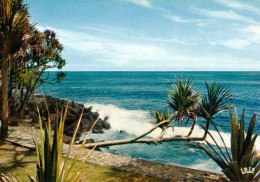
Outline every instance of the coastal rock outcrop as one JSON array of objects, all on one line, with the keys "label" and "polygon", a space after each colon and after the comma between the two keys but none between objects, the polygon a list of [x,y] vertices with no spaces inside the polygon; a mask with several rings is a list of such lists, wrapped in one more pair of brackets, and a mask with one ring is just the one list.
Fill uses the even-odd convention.
[{"label": "coastal rock outcrop", "polygon": [[[56,118],[56,110],[61,111],[62,107],[65,107],[66,104],[68,104],[68,108],[66,117],[65,121],[64,134],[70,137],[72,136],[76,128],[79,119],[82,112],[83,112],[81,122],[79,126],[79,129],[77,133],[78,136],[82,133],[89,131],[92,126],[95,122],[98,118],[98,120],[94,127],[92,131],[94,133],[104,133],[103,129],[107,130],[111,128],[110,123],[106,120],[108,120],[108,117],[103,118],[105,119],[99,118],[99,113],[97,112],[92,112],[92,107],[85,108],[83,104],[80,104],[73,101],[68,103],[65,100],[51,97],[52,96],[47,96],[45,97],[47,102],[50,114],[50,118],[52,123],[53,124]],[[35,95],[33,99],[30,100],[25,109],[24,115],[28,118],[28,116],[31,118],[32,122],[37,122],[39,118],[38,114],[36,110],[36,107],[38,107],[43,121],[46,121],[48,117],[47,113],[48,113],[46,108],[44,105],[44,100],[42,95]]]}]

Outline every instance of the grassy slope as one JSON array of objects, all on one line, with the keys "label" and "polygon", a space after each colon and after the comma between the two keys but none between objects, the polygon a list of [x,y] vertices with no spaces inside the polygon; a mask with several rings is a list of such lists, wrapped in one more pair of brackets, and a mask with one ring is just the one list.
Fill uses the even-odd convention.
[{"label": "grassy slope", "polygon": [[[29,181],[27,175],[35,176],[36,170],[36,153],[28,149],[16,146],[6,142],[0,141],[0,172],[9,175],[15,175],[22,181]],[[85,171],[81,174],[80,178],[82,181],[91,182],[100,181],[105,182],[112,181],[110,182],[125,181],[134,181],[138,182],[153,181],[164,181],[164,180],[143,175],[127,172],[122,171],[107,167],[100,166],[92,164],[84,164]]]}]

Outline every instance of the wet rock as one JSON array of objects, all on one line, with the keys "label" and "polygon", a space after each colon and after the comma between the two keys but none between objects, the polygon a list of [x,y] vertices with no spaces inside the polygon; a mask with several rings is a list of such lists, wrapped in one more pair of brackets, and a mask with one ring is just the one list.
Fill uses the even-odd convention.
[{"label": "wet rock", "polygon": [[111,129],[111,126],[109,122],[105,121],[103,121],[102,126],[103,128],[107,130]]},{"label": "wet rock", "polygon": [[94,128],[92,131],[94,133],[103,133],[105,132],[101,129]]},{"label": "wet rock", "polygon": [[88,113],[92,111],[92,106],[91,106],[87,108],[84,108],[83,113]]},{"label": "wet rock", "polygon": [[81,121],[81,132],[85,132],[89,131],[92,126],[92,122],[86,118],[83,118]]},{"label": "wet rock", "polygon": [[98,112],[94,112],[93,114],[92,112],[92,116],[96,119],[99,117],[99,113]]},{"label": "wet rock", "polygon": [[[95,143],[94,139],[87,139],[86,144],[89,143]],[[83,142],[83,140],[82,140],[78,142],[78,144],[82,144]]]}]

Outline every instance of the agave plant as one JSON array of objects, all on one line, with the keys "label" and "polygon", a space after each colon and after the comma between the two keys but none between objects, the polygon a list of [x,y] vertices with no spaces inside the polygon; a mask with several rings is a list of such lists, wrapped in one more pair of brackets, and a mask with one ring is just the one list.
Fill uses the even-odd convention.
[{"label": "agave plant", "polygon": [[[206,126],[207,130],[208,128],[210,123],[210,119],[212,119],[214,115],[228,109],[228,106],[226,105],[228,98],[230,95],[230,90],[226,89],[223,84],[216,84],[215,82],[212,84],[208,84],[206,81],[205,83],[207,91],[207,95],[204,96],[201,103],[197,109],[197,115],[203,118],[207,121]],[[206,136],[206,131],[205,134]]]},{"label": "agave plant", "polygon": [[193,122],[191,129],[188,135],[188,136],[192,134],[191,133],[194,127],[196,118],[196,108],[199,102],[200,97],[201,95],[198,91],[194,91],[193,86],[193,81],[190,79],[185,82],[181,80],[176,79],[176,84],[172,84],[169,91],[169,100],[166,101],[166,104],[173,109],[174,112],[177,113],[178,118],[177,116],[176,119],[180,122],[178,123],[182,123],[185,118],[190,118],[194,121]]},{"label": "agave plant", "polygon": [[195,142],[196,146],[201,149],[218,164],[221,168],[223,173],[232,181],[258,181],[260,178],[259,170],[260,172],[260,157],[256,153],[254,146],[258,135],[253,136],[253,133],[256,120],[256,115],[253,115],[248,128],[247,135],[245,135],[244,116],[245,118],[245,108],[243,111],[240,122],[240,126],[238,123],[238,119],[236,111],[236,108],[234,108],[234,116],[231,110],[231,106],[229,103],[229,108],[231,128],[231,154],[228,149],[219,131],[213,121],[213,125],[217,131],[224,145],[224,150],[222,149],[211,134],[206,127],[202,125],[205,131],[207,132],[214,142],[216,146],[211,145],[207,140],[205,140],[209,148],[208,148],[197,142]]},{"label": "agave plant", "polygon": [[[95,147],[92,150],[85,158],[82,163],[76,171],[77,172],[71,172],[75,167],[75,165],[81,154],[83,150],[87,140],[89,133],[84,140],[77,154],[74,159],[70,163],[69,160],[72,149],[76,136],[77,131],[79,127],[82,115],[82,113],[79,120],[66,156],[64,160],[62,156],[63,140],[63,136],[64,124],[67,111],[68,105],[66,106],[64,110],[62,109],[60,116],[57,110],[56,114],[56,118],[55,122],[54,135],[52,136],[50,120],[50,116],[47,104],[44,98],[48,116],[48,123],[42,123],[39,110],[40,109],[36,108],[39,114],[40,136],[40,144],[37,144],[36,135],[34,141],[36,149],[38,161],[37,164],[37,181],[42,182],[73,182],[78,180],[80,173],[82,169],[82,164],[89,158],[90,154],[94,149]],[[97,119],[90,131],[92,130],[94,126],[98,119]]]}]

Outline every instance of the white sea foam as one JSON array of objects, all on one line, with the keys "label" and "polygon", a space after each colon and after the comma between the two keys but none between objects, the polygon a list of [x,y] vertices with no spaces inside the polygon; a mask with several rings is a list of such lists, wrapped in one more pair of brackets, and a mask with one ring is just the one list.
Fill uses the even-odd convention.
[{"label": "white sea foam", "polygon": [[[153,127],[153,125],[151,122],[152,119],[149,112],[141,110],[129,110],[117,107],[117,106],[109,104],[110,105],[106,105],[94,103],[89,103],[85,105],[87,107],[92,106],[94,111],[97,111],[100,115],[101,119],[108,115],[111,126],[111,129],[120,131],[121,130],[128,132],[130,134],[139,135],[143,133],[149,129]],[[180,136],[184,136],[188,134],[191,128],[180,126],[175,126],[173,131],[171,127],[166,131],[165,137]],[[197,125],[196,125],[191,136],[197,136],[195,137],[203,136],[204,130]],[[218,131],[210,130],[211,133],[217,142],[220,146],[224,147],[224,146],[217,132]],[[230,147],[230,133],[220,132],[227,146]],[[161,132],[161,129],[157,129],[147,136],[154,137],[159,136]],[[259,152],[260,148],[260,139],[258,136],[256,143],[256,148]],[[207,138],[210,144],[215,144],[208,135]]]}]

